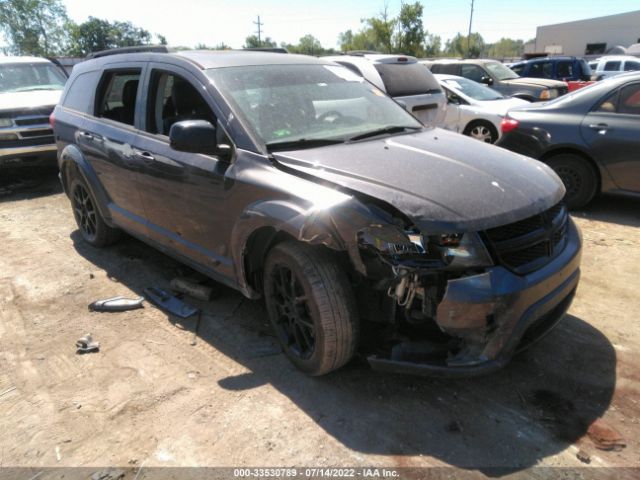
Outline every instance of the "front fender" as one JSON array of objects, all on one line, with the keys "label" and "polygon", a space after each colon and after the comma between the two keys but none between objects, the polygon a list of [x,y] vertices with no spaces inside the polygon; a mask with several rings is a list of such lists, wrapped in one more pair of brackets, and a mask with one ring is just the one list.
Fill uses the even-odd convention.
[{"label": "front fender", "polygon": [[86,159],[79,148],[73,144],[69,144],[60,152],[59,161],[60,175],[64,190],[69,197],[71,195],[69,182],[69,173],[73,167],[84,180],[97,204],[97,207],[102,217],[109,226],[114,226],[112,220],[108,207],[109,202],[109,198],[106,192],[102,186],[94,169]]},{"label": "front fender", "polygon": [[245,294],[253,298],[258,297],[259,293],[254,291],[248,280],[245,264],[245,257],[248,253],[247,247],[252,236],[258,232],[269,230],[273,231],[274,236],[280,233],[284,233],[291,237],[301,241],[316,245],[323,245],[334,250],[339,251],[344,249],[344,244],[326,212],[307,209],[291,201],[282,199],[272,200],[254,202],[246,208],[234,226],[231,236],[231,253],[235,268],[238,273],[238,283]]}]

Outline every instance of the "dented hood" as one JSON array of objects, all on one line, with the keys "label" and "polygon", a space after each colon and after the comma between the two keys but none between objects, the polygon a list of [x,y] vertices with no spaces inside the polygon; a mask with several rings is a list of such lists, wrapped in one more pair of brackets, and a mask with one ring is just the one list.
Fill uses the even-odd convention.
[{"label": "dented hood", "polygon": [[550,168],[540,162],[458,134],[439,129],[430,129],[418,133],[390,136],[377,139],[303,150],[273,153],[276,162],[292,173],[318,178],[348,189],[357,196],[358,192],[390,204],[405,214],[420,228],[435,233],[472,231],[485,229],[519,220],[543,211],[558,202],[564,196],[564,188],[561,181]]}]

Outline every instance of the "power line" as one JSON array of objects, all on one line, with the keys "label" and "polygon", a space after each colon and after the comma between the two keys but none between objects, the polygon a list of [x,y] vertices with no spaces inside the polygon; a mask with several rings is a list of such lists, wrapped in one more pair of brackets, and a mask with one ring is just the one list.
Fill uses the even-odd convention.
[{"label": "power line", "polygon": [[467,41],[467,57],[470,57],[470,38],[472,29],[472,25],[474,6],[474,0],[471,0],[471,8],[469,26]]}]

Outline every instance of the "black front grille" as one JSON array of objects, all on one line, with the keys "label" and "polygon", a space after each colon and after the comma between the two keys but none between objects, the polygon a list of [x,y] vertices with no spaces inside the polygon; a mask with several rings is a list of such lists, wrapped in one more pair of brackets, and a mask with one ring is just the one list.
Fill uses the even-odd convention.
[{"label": "black front grille", "polygon": [[35,116],[33,117],[18,117],[14,120],[16,125],[20,126],[45,125],[49,123],[49,119],[48,116]]},{"label": "black front grille", "polygon": [[52,137],[53,133],[52,129],[48,128],[47,129],[27,130],[26,130],[19,132],[20,136],[23,138],[27,138],[47,136],[47,135]]},{"label": "black front grille", "polygon": [[563,204],[559,203],[544,212],[510,224],[493,228],[484,232],[489,247],[497,263],[519,274],[525,274],[543,267],[565,248],[566,241],[568,214]]}]

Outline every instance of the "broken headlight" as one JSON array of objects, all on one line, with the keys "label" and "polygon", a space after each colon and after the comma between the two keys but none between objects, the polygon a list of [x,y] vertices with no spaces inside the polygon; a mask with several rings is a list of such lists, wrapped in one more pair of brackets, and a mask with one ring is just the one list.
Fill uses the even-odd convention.
[{"label": "broken headlight", "polygon": [[385,225],[372,225],[358,232],[359,245],[371,247],[384,254],[391,255],[421,254],[425,252],[422,242],[422,236],[411,232],[403,232],[393,226]]},{"label": "broken headlight", "polygon": [[491,257],[484,244],[476,232],[467,232],[462,234],[449,234],[430,237],[430,245],[439,251],[444,262],[448,265],[454,267],[480,267],[489,266],[493,264]]}]

